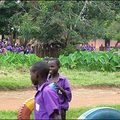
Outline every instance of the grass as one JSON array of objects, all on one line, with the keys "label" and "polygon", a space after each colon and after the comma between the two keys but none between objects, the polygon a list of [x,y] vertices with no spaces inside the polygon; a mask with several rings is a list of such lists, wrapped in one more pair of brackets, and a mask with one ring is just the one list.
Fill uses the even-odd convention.
[{"label": "grass", "polygon": [[12,119],[17,119],[17,111],[0,111],[0,119],[5,119],[3,120]]},{"label": "grass", "polygon": [[110,107],[120,110],[120,105],[100,105],[102,106],[89,107],[80,108],[76,109],[70,109],[67,113],[67,119],[76,119],[85,112],[91,109],[98,107]]},{"label": "grass", "polygon": [[[71,85],[84,86],[106,86],[119,87],[120,89],[120,72],[103,72],[93,71],[75,70],[69,70],[65,68],[61,68],[60,71],[61,74],[66,76],[68,78]],[[25,68],[23,65],[23,67],[15,68],[7,67],[9,68],[4,67],[0,68],[0,89],[3,90],[10,89],[8,90],[13,90],[27,88],[32,86],[29,73],[29,68]],[[82,114],[86,111],[93,108],[94,107],[83,107],[85,108],[73,109],[69,109],[67,113],[67,119],[76,119]],[[17,119],[17,111],[0,111],[0,119]],[[113,107],[120,110],[120,105],[115,105],[111,106],[109,105],[107,106]],[[32,117],[33,119],[33,115],[32,113]]]},{"label": "grass", "polygon": [[20,69],[20,68],[16,70],[17,69],[13,69],[7,68],[9,69],[3,68],[1,69],[0,70],[0,88],[1,90],[6,89],[14,90],[16,89],[23,88],[21,89],[26,88],[31,86],[31,84],[29,72],[27,69],[22,69],[24,68]]},{"label": "grass", "polygon": [[[120,72],[105,72],[91,71],[75,70],[77,69],[71,70],[73,69],[69,70],[65,68],[61,68],[60,73],[68,78],[71,85],[80,86],[106,86],[119,87],[120,89]],[[15,69],[17,68],[9,68],[9,66],[6,70],[6,67],[2,67],[1,69],[0,67],[0,89],[3,90],[7,89],[12,90],[14,90],[22,88],[27,88],[32,86],[29,73],[29,68],[26,68],[22,67]]]},{"label": "grass", "polygon": [[[93,108],[100,107],[105,107],[105,105],[103,106],[102,104],[101,106],[91,107],[87,107],[74,109],[70,109],[67,111],[67,115],[66,118],[69,119],[76,119],[85,112]],[[0,111],[0,119],[17,119],[17,111]],[[113,106],[109,105],[106,105],[106,107],[110,107],[120,110],[120,105],[111,105]],[[31,116],[32,120],[33,118],[33,113]]]},{"label": "grass", "polygon": [[70,81],[70,82],[72,85],[85,86],[109,86],[116,87],[120,87],[120,72],[105,72],[91,71],[75,70],[76,69],[72,70],[68,70],[64,68],[62,70],[61,68],[61,73],[66,76],[67,76]]}]

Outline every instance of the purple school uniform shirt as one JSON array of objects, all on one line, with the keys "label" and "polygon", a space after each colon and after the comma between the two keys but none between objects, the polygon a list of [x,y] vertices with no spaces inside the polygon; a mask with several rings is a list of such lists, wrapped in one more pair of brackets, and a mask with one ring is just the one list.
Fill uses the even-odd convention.
[{"label": "purple school uniform shirt", "polygon": [[54,110],[58,110],[59,114],[60,112],[59,97],[56,90],[52,88],[48,82],[45,83],[40,86],[38,86],[38,88],[37,92],[35,96],[34,109],[34,119],[36,120],[41,119],[48,120],[52,120],[51,115],[54,111]]},{"label": "purple school uniform shirt", "polygon": [[0,49],[0,53],[2,53],[3,52],[1,48]]},{"label": "purple school uniform shirt", "polygon": [[20,47],[16,47],[16,52],[19,53],[20,51]]},{"label": "purple school uniform shirt", "polygon": [[[60,98],[60,109],[63,109],[68,110],[69,106],[69,102],[71,101],[72,97],[72,95],[70,87],[68,80],[69,79],[67,79],[63,76],[61,76],[60,73],[57,81],[57,84],[63,88],[67,94],[67,98],[59,91],[58,90],[58,94]],[[50,75],[48,75],[48,79],[47,77],[48,82],[51,82]]]},{"label": "purple school uniform shirt", "polygon": [[7,50],[12,51],[13,49],[11,45],[10,45],[6,47]]}]

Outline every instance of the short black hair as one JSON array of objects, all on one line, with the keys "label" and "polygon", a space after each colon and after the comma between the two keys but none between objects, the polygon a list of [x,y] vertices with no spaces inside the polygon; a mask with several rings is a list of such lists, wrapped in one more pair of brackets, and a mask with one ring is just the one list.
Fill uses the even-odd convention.
[{"label": "short black hair", "polygon": [[58,58],[50,58],[49,61],[55,61],[58,67],[62,66],[61,65],[60,62]]},{"label": "short black hair", "polygon": [[49,73],[49,67],[47,63],[43,61],[39,61],[41,62],[37,62],[32,65],[31,70],[31,71],[35,73],[36,71],[39,75],[40,73],[41,78],[47,78],[47,77]]},{"label": "short black hair", "polygon": [[43,60],[44,62],[48,63],[50,59],[49,57],[45,57]]}]

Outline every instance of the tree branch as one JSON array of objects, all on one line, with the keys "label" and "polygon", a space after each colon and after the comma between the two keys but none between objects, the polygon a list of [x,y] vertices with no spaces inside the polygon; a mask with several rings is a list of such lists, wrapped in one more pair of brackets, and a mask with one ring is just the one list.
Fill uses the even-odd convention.
[{"label": "tree branch", "polygon": [[86,9],[87,8],[88,0],[86,0],[84,3],[84,5],[81,11],[80,10],[80,14],[79,14],[75,23],[74,27],[76,27],[77,23],[79,19],[82,20],[84,20],[84,17],[82,16]]}]

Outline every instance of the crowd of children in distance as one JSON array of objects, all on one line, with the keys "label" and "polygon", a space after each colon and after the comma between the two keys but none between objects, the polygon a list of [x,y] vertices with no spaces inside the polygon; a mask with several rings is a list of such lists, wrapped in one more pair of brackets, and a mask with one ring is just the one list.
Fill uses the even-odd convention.
[{"label": "crowd of children in distance", "polygon": [[77,50],[86,51],[95,51],[96,50],[95,46],[92,45],[94,44],[89,45],[88,43],[83,43],[85,44],[77,44],[76,47]]},{"label": "crowd of children in distance", "polygon": [[[76,46],[76,50],[81,51],[95,51],[96,49],[95,45],[94,47],[93,44],[89,45],[88,43],[83,43],[81,44],[77,44]],[[120,42],[117,42],[114,47],[112,47],[107,43],[105,47],[103,44],[100,45],[99,50],[102,51],[109,51],[112,49],[110,48],[120,49]]]},{"label": "crowd of children in distance", "polygon": [[8,51],[19,53],[29,54],[30,53],[34,53],[34,48],[32,48],[28,45],[24,47],[25,46],[20,45],[17,43],[13,44],[13,42],[12,44],[10,39],[4,39],[0,41],[0,54],[5,53]]},{"label": "crowd of children in distance", "polygon": [[38,62],[32,65],[32,66],[30,69],[31,80],[33,85],[34,85],[37,91],[35,95],[34,101],[34,119],[47,119],[45,120],[51,119],[49,120],[56,119],[60,119],[65,120],[66,118],[66,111],[67,111],[69,107],[69,103],[71,100],[72,96],[71,89],[69,84],[68,79],[67,79],[63,76],[61,76],[59,72],[60,64],[59,60],[55,58],[50,58],[52,59],[46,59],[40,62]]}]

